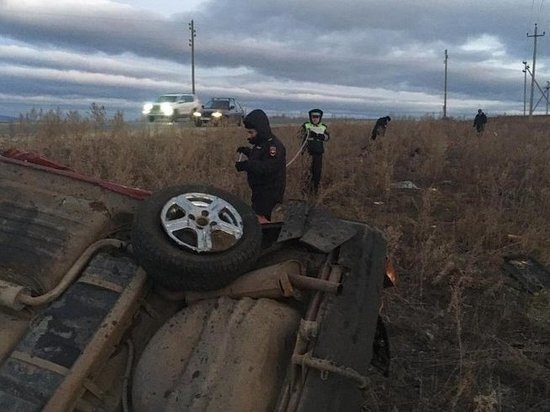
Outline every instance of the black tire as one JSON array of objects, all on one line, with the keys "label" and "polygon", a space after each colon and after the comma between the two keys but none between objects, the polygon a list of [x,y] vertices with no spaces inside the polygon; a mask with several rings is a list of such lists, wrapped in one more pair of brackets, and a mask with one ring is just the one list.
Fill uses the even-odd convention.
[{"label": "black tire", "polygon": [[[135,258],[155,283],[173,291],[188,290],[202,291],[219,289],[227,285],[252,267],[260,253],[262,233],[254,211],[240,199],[227,192],[205,185],[179,185],[164,189],[155,193],[141,204],[135,215],[131,238]],[[239,239],[227,249],[219,251],[198,252],[176,243],[165,230],[161,221],[161,212],[173,197],[190,193],[208,194],[216,197],[229,204],[240,216],[242,223],[242,233]]]}]

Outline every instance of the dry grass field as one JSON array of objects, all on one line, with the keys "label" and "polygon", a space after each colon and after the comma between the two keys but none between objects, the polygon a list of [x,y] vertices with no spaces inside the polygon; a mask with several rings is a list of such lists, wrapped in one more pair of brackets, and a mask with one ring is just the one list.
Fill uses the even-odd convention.
[{"label": "dry grass field", "polygon": [[[365,395],[365,411],[550,411],[550,292],[527,294],[501,267],[504,255],[526,253],[548,266],[550,260],[550,119],[538,116],[531,121],[521,118],[490,119],[484,135],[477,137],[470,121],[393,119],[385,137],[369,141],[372,122],[326,120],[333,138],[328,142],[319,197],[310,200],[345,218],[361,220],[381,229],[387,237],[390,252],[400,277],[399,286],[385,291],[382,315],[388,326],[393,359],[389,378],[373,372],[371,385]],[[99,116],[84,118],[74,114],[49,113],[38,125],[24,122],[12,125],[0,139],[0,150],[15,147],[36,150],[83,173],[151,190],[182,182],[205,182],[233,192],[248,200],[249,194],[244,175],[234,171],[235,147],[246,143],[242,128],[194,128],[148,125],[131,129],[119,114],[112,119]],[[303,198],[300,183],[308,156],[300,156],[288,169],[287,199]],[[298,150],[297,126],[276,126],[273,131],[286,144],[289,161]],[[396,189],[391,183],[411,180],[419,189]],[[368,145],[367,156],[361,156],[360,147]]]}]

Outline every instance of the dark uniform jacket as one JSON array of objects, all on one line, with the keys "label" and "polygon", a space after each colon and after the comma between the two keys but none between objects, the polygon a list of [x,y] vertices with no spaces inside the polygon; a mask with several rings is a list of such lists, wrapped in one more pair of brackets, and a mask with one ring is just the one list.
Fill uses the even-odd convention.
[{"label": "dark uniform jacket", "polygon": [[272,133],[268,119],[264,112],[260,110],[254,110],[245,117],[244,122],[246,127],[255,129],[258,133],[257,136],[252,143],[254,144],[248,156],[248,160],[246,168],[248,183],[252,191],[253,203],[258,202],[264,203],[266,199],[272,201],[274,204],[282,202],[286,183],[286,149],[280,140]]}]

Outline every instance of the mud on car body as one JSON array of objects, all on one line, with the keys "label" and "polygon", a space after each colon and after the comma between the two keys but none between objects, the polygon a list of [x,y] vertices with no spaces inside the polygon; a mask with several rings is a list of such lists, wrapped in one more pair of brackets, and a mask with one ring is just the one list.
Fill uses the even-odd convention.
[{"label": "mud on car body", "polygon": [[132,410],[320,411],[357,410],[364,404],[363,394],[380,331],[378,314],[386,270],[386,245],[381,232],[367,225],[334,218],[330,214],[300,202],[288,203],[284,222],[259,226],[249,206],[222,190],[202,185],[185,185],[166,188],[154,194],[81,175],[41,157],[19,152],[0,155],[0,215],[3,222],[0,239],[0,408],[4,410],[101,410],[105,411]]}]

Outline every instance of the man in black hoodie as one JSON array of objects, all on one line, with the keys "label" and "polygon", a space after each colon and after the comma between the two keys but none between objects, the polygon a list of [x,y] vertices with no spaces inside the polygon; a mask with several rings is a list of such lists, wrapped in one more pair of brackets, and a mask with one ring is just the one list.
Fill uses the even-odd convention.
[{"label": "man in black hoodie", "polygon": [[286,149],[280,140],[272,133],[267,115],[262,110],[256,109],[249,113],[243,121],[248,135],[248,140],[252,147],[241,146],[237,148],[237,152],[247,156],[248,160],[235,162],[236,171],[246,171],[248,183],[252,192],[252,207],[256,213],[260,223],[267,223],[271,221],[271,213],[276,204],[282,202],[286,183]]},{"label": "man in black hoodie", "polygon": [[386,116],[384,117],[378,118],[372,131],[371,135],[371,139],[375,141],[378,136],[384,136],[389,122],[391,121],[391,117],[390,116]]},{"label": "man in black hoodie", "polygon": [[483,134],[484,129],[487,122],[487,118],[486,114],[481,110],[483,109],[479,109],[477,114],[475,117],[473,125],[476,129],[478,134],[479,135]]}]

